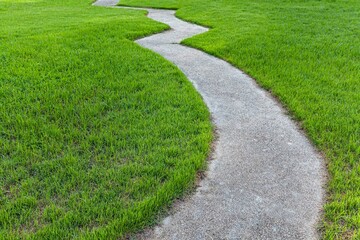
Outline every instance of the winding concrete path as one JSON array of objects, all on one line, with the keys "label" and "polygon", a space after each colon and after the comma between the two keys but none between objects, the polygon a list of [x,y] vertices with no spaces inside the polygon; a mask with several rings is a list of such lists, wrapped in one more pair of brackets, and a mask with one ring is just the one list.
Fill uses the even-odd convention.
[{"label": "winding concrete path", "polygon": [[[226,62],[198,50],[180,45],[180,40],[208,31],[205,28],[179,20],[174,15],[175,11],[147,9],[149,18],[168,24],[171,30],[138,40],[137,43],[158,53],[178,66],[192,82],[203,98],[210,110],[218,130],[218,138],[207,176],[201,183],[195,194],[175,208],[174,214],[166,218],[160,225],[145,236],[150,239],[303,239],[318,239],[316,228],[322,206],[324,171],[321,158],[293,121],[291,121],[282,108],[268,93],[260,88],[251,78]],[[99,0],[94,5],[111,6],[116,4],[117,0]]]}]

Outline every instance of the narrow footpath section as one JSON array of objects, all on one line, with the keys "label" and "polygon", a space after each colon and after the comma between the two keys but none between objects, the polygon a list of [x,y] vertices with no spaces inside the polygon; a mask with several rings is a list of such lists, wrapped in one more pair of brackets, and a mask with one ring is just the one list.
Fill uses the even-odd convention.
[{"label": "narrow footpath section", "polygon": [[[325,172],[322,159],[293,121],[288,117],[283,109],[267,92],[263,90],[248,76],[226,62],[198,50],[180,45],[181,40],[207,31],[208,29],[179,20],[174,15],[175,11],[165,10],[146,9],[150,18],[169,25],[171,30],[138,40],[137,43],[160,54],[180,68],[201,94],[211,113],[218,131],[218,138],[206,178],[201,183],[195,194],[177,207],[174,214],[166,218],[160,225],[145,236],[150,239],[292,239],[318,239],[317,224],[320,219],[320,214],[324,192],[323,187]],[[99,0],[94,5],[107,6],[115,6],[117,0]]]}]

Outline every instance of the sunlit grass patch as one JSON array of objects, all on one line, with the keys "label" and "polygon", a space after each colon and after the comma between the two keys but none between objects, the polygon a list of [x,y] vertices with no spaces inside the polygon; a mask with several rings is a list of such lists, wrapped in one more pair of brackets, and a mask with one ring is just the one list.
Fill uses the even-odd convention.
[{"label": "sunlit grass patch", "polygon": [[115,239],[154,223],[158,213],[191,186],[199,169],[203,168],[208,154],[211,137],[211,127],[208,110],[192,86],[179,70],[161,57],[131,42],[136,38],[167,29],[165,25],[146,19],[145,12],[91,7],[89,1],[68,1],[47,1],[30,4],[13,3],[0,5],[6,11],[0,15],[0,20],[5,27],[0,29],[0,162],[0,238],[13,239],[65,239],[72,238]]}]

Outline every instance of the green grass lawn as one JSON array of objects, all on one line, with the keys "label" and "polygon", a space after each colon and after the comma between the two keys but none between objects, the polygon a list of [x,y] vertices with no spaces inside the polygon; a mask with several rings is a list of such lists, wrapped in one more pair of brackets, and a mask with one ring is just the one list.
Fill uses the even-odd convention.
[{"label": "green grass lawn", "polygon": [[323,238],[328,239],[344,239],[349,238],[360,239],[360,1],[354,0],[216,0],[122,0],[122,4],[171,8],[180,8],[176,14],[181,18],[214,28],[210,32],[185,40],[184,44],[198,48],[224,59],[239,67],[257,80],[260,85],[269,90],[288,108],[291,113],[301,124],[315,145],[323,152],[327,159],[329,175],[327,202],[324,207]]},{"label": "green grass lawn", "polygon": [[38,0],[0,0],[0,227],[0,239],[67,239],[71,238],[102,239],[115,239],[154,223],[158,214],[194,182],[197,170],[202,168],[208,155],[212,134],[208,110],[192,86],[178,69],[164,59],[132,42],[136,38],[167,29],[165,25],[150,20],[144,16],[146,12],[92,7],[90,0]]}]

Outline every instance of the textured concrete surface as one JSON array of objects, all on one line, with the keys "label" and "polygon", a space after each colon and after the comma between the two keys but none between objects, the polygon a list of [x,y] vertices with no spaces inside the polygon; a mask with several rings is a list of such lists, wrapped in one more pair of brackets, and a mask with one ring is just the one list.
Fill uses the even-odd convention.
[{"label": "textured concrete surface", "polygon": [[[258,87],[252,79],[226,62],[200,51],[177,44],[183,39],[207,31],[205,28],[184,22],[174,17],[174,11],[147,9],[149,18],[168,24],[172,29],[166,32],[140,39],[137,43],[158,53],[178,66],[192,82],[203,98],[210,110],[219,135],[214,152],[214,160],[210,162],[207,177],[200,182],[200,186],[194,195],[176,207],[175,213],[164,220],[161,225],[148,232],[145,237],[151,239],[314,239],[318,238],[316,227],[319,218],[324,192],[322,188],[325,173],[321,158],[306,138],[275,100],[265,91]],[[116,4],[117,1],[101,0],[98,5]]]},{"label": "textured concrete surface", "polygon": [[112,0],[98,0],[94,2],[93,5],[96,6],[111,7],[115,6],[119,1],[117,0],[116,1]]}]

